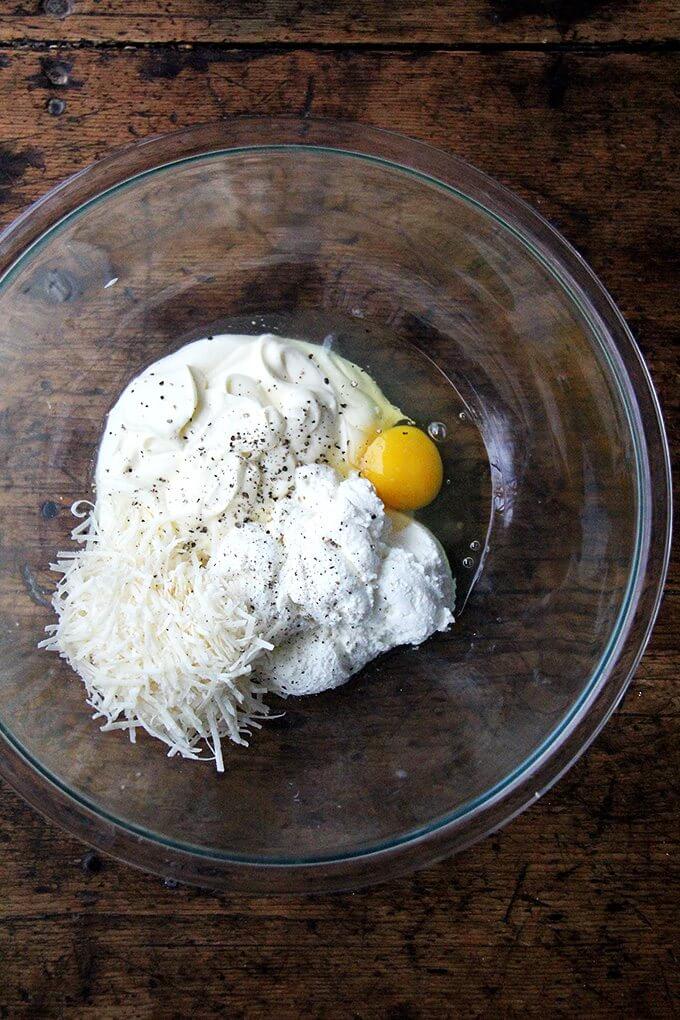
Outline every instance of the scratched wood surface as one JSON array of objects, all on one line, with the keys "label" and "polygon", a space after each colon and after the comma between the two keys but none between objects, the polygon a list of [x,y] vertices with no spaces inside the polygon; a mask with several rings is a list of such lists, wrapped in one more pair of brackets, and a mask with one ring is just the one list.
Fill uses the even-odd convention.
[{"label": "scratched wood surface", "polygon": [[548,42],[615,44],[665,44],[677,37],[680,15],[674,0],[594,0],[470,0],[464,4],[457,0],[393,0],[388,4],[364,3],[348,0],[324,3],[301,0],[237,0],[197,0],[49,0],[18,3],[14,0],[0,0],[0,40],[14,41],[37,40],[106,43],[176,42],[181,43],[286,43],[337,44],[374,43],[431,44],[487,46],[502,43],[543,45]]},{"label": "scratched wood surface", "polygon": [[[93,854],[38,817],[4,786],[0,800],[0,1016],[183,1017],[198,1011],[204,1016],[427,1017],[546,1015],[667,1018],[677,1013],[677,743],[680,575],[676,560],[654,637],[622,707],[580,763],[532,810],[470,852],[410,878],[358,894],[303,899],[239,898],[174,887]],[[224,2],[220,0],[76,0],[67,16],[44,15],[41,2],[0,0],[0,225],[8,222],[47,188],[119,144],[193,122],[245,112],[339,116],[391,127],[455,151],[508,184],[543,211],[587,257],[623,309],[649,361],[664,407],[674,450],[678,448],[677,290],[672,241],[677,218],[677,6],[664,2],[509,2],[354,4]],[[54,61],[67,65],[68,83],[55,83]]]}]

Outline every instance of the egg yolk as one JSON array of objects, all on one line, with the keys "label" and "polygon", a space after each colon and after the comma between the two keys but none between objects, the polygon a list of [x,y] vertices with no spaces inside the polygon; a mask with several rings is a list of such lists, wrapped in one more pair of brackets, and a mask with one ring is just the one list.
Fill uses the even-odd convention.
[{"label": "egg yolk", "polygon": [[371,481],[385,505],[395,510],[415,510],[428,504],[439,494],[443,479],[443,467],[439,450],[426,433],[414,426],[406,425],[397,425],[376,436],[362,454],[359,466],[361,475]]}]

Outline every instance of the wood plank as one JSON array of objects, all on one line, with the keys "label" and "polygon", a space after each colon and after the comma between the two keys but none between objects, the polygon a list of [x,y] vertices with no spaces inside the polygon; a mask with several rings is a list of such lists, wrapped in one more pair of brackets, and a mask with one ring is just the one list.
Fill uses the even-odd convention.
[{"label": "wood plank", "polygon": [[4,845],[0,885],[0,984],[9,1016],[23,1009],[51,1017],[76,1008],[79,1016],[186,1016],[200,1003],[201,1015],[216,1016],[228,1005],[231,1016],[261,1017],[276,1000],[278,1016],[444,1017],[453,1015],[514,1016],[521,1010],[537,1016],[544,1001],[567,1015],[671,1017],[679,976],[673,964],[674,899],[671,786],[673,782],[672,733],[660,736],[654,721],[618,716],[588,755],[555,790],[509,828],[468,853],[422,873],[357,895],[287,899],[229,896],[187,888],[167,889],[161,881],[107,860],[96,873],[83,867],[83,847],[42,821],[10,793],[0,801],[0,839]]},{"label": "wood plank", "polygon": [[[162,5],[155,0],[76,0],[70,3],[71,13],[65,17],[49,16],[39,2],[17,5],[15,0],[0,0],[0,41],[36,40],[140,43],[161,42],[194,43],[350,43],[505,44],[509,43],[542,44],[546,42],[611,43],[663,42],[680,36],[680,16],[674,0],[630,0],[624,6],[614,0],[584,0],[578,3],[525,0],[471,0],[465,4],[452,0],[395,0],[391,3],[360,4],[353,0],[340,0],[332,4],[302,0],[272,0],[265,5],[257,0],[236,0],[225,6],[224,0],[166,0]],[[50,10],[68,9],[69,0],[48,0]]]},{"label": "wood plank", "polygon": [[[367,53],[251,52],[228,48],[207,52],[153,48],[107,52],[89,51],[63,53],[70,67],[70,82],[66,87],[52,86],[44,70],[59,51],[19,52],[9,55],[0,71],[0,94],[12,98],[0,115],[0,221],[5,223],[49,187],[110,150],[146,135],[234,114],[307,114],[350,119],[390,127],[458,153],[518,191],[556,224],[593,264],[638,330],[643,345],[678,323],[668,241],[676,219],[672,195],[678,150],[676,81],[680,58],[675,54],[504,54],[371,52]],[[51,116],[47,103],[56,97],[67,104],[61,116]],[[674,399],[671,368],[666,371],[667,399]]]}]

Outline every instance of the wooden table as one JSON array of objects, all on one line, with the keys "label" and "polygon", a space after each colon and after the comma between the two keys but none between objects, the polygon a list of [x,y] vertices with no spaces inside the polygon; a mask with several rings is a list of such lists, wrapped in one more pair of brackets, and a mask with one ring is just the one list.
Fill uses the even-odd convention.
[{"label": "wooden table", "polygon": [[[676,562],[655,634],[623,705],[589,752],[549,795],[500,834],[453,860],[404,880],[358,894],[306,899],[240,898],[175,887],[93,854],[36,815],[5,787],[0,800],[0,1016],[171,1017],[201,1016],[390,1018],[496,1016],[670,1017],[677,1006],[678,970],[673,944],[677,904],[677,845],[672,788],[678,772],[677,692],[680,574]],[[671,263],[677,192],[678,9],[676,0],[435,0],[372,2],[296,0],[0,0],[0,222],[7,223],[46,189],[120,144],[151,134],[234,113],[291,113],[346,118],[394,128],[462,155],[527,198],[581,250],[619,302],[650,364],[677,450],[679,386],[672,341],[678,325],[677,281]]]}]

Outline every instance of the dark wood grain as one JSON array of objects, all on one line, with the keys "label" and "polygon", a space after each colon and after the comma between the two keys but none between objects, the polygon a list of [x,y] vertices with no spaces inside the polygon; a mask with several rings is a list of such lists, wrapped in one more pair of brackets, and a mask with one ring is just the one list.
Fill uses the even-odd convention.
[{"label": "dark wood grain", "polygon": [[222,0],[163,0],[77,0],[66,18],[45,14],[41,0],[18,4],[13,0],[0,0],[0,41],[44,40],[133,43],[162,42],[196,43],[322,43],[327,44],[388,43],[457,45],[463,43],[488,45],[510,43],[539,44],[559,42],[635,43],[666,42],[677,37],[680,27],[679,7],[671,0],[629,0],[623,4],[617,0],[472,0],[462,3],[457,0],[394,0],[390,3],[376,5],[344,0],[325,4],[300,0],[239,0],[227,3]]},{"label": "dark wood grain", "polygon": [[[581,762],[532,810],[474,850],[410,878],[358,894],[301,900],[241,899],[177,887],[97,857],[38,817],[6,787],[0,800],[0,1016],[181,1017],[197,1011],[206,1016],[416,1017],[548,1015],[669,1018],[677,1012],[677,747],[680,572],[676,559],[653,639],[621,708]],[[115,146],[148,134],[236,112],[300,113],[349,118],[395,128],[455,151],[508,184],[543,211],[587,257],[621,306],[644,349],[661,396],[674,446],[678,450],[677,283],[672,258],[677,162],[677,54],[665,43],[676,35],[670,3],[574,4],[565,23],[566,3],[493,4],[394,4],[388,14],[349,14],[351,5],[272,5],[265,25],[260,4],[168,3],[81,0],[65,21],[44,17],[39,3],[0,3],[0,157],[0,221],[5,224],[50,186]],[[447,49],[285,47],[147,46],[123,50],[119,42],[226,41],[251,42],[443,42]],[[68,86],[50,84],[46,61],[60,58],[71,64]],[[97,46],[19,47],[10,42],[28,38],[94,42]],[[508,43],[502,52],[455,51],[450,43]],[[574,39],[608,43],[585,54],[569,47]],[[644,52],[624,52],[618,42],[653,42]],[[559,53],[540,49],[542,39],[565,45]],[[61,115],[47,112],[52,98],[66,102]],[[513,51],[512,42],[536,44],[531,52]]]}]

